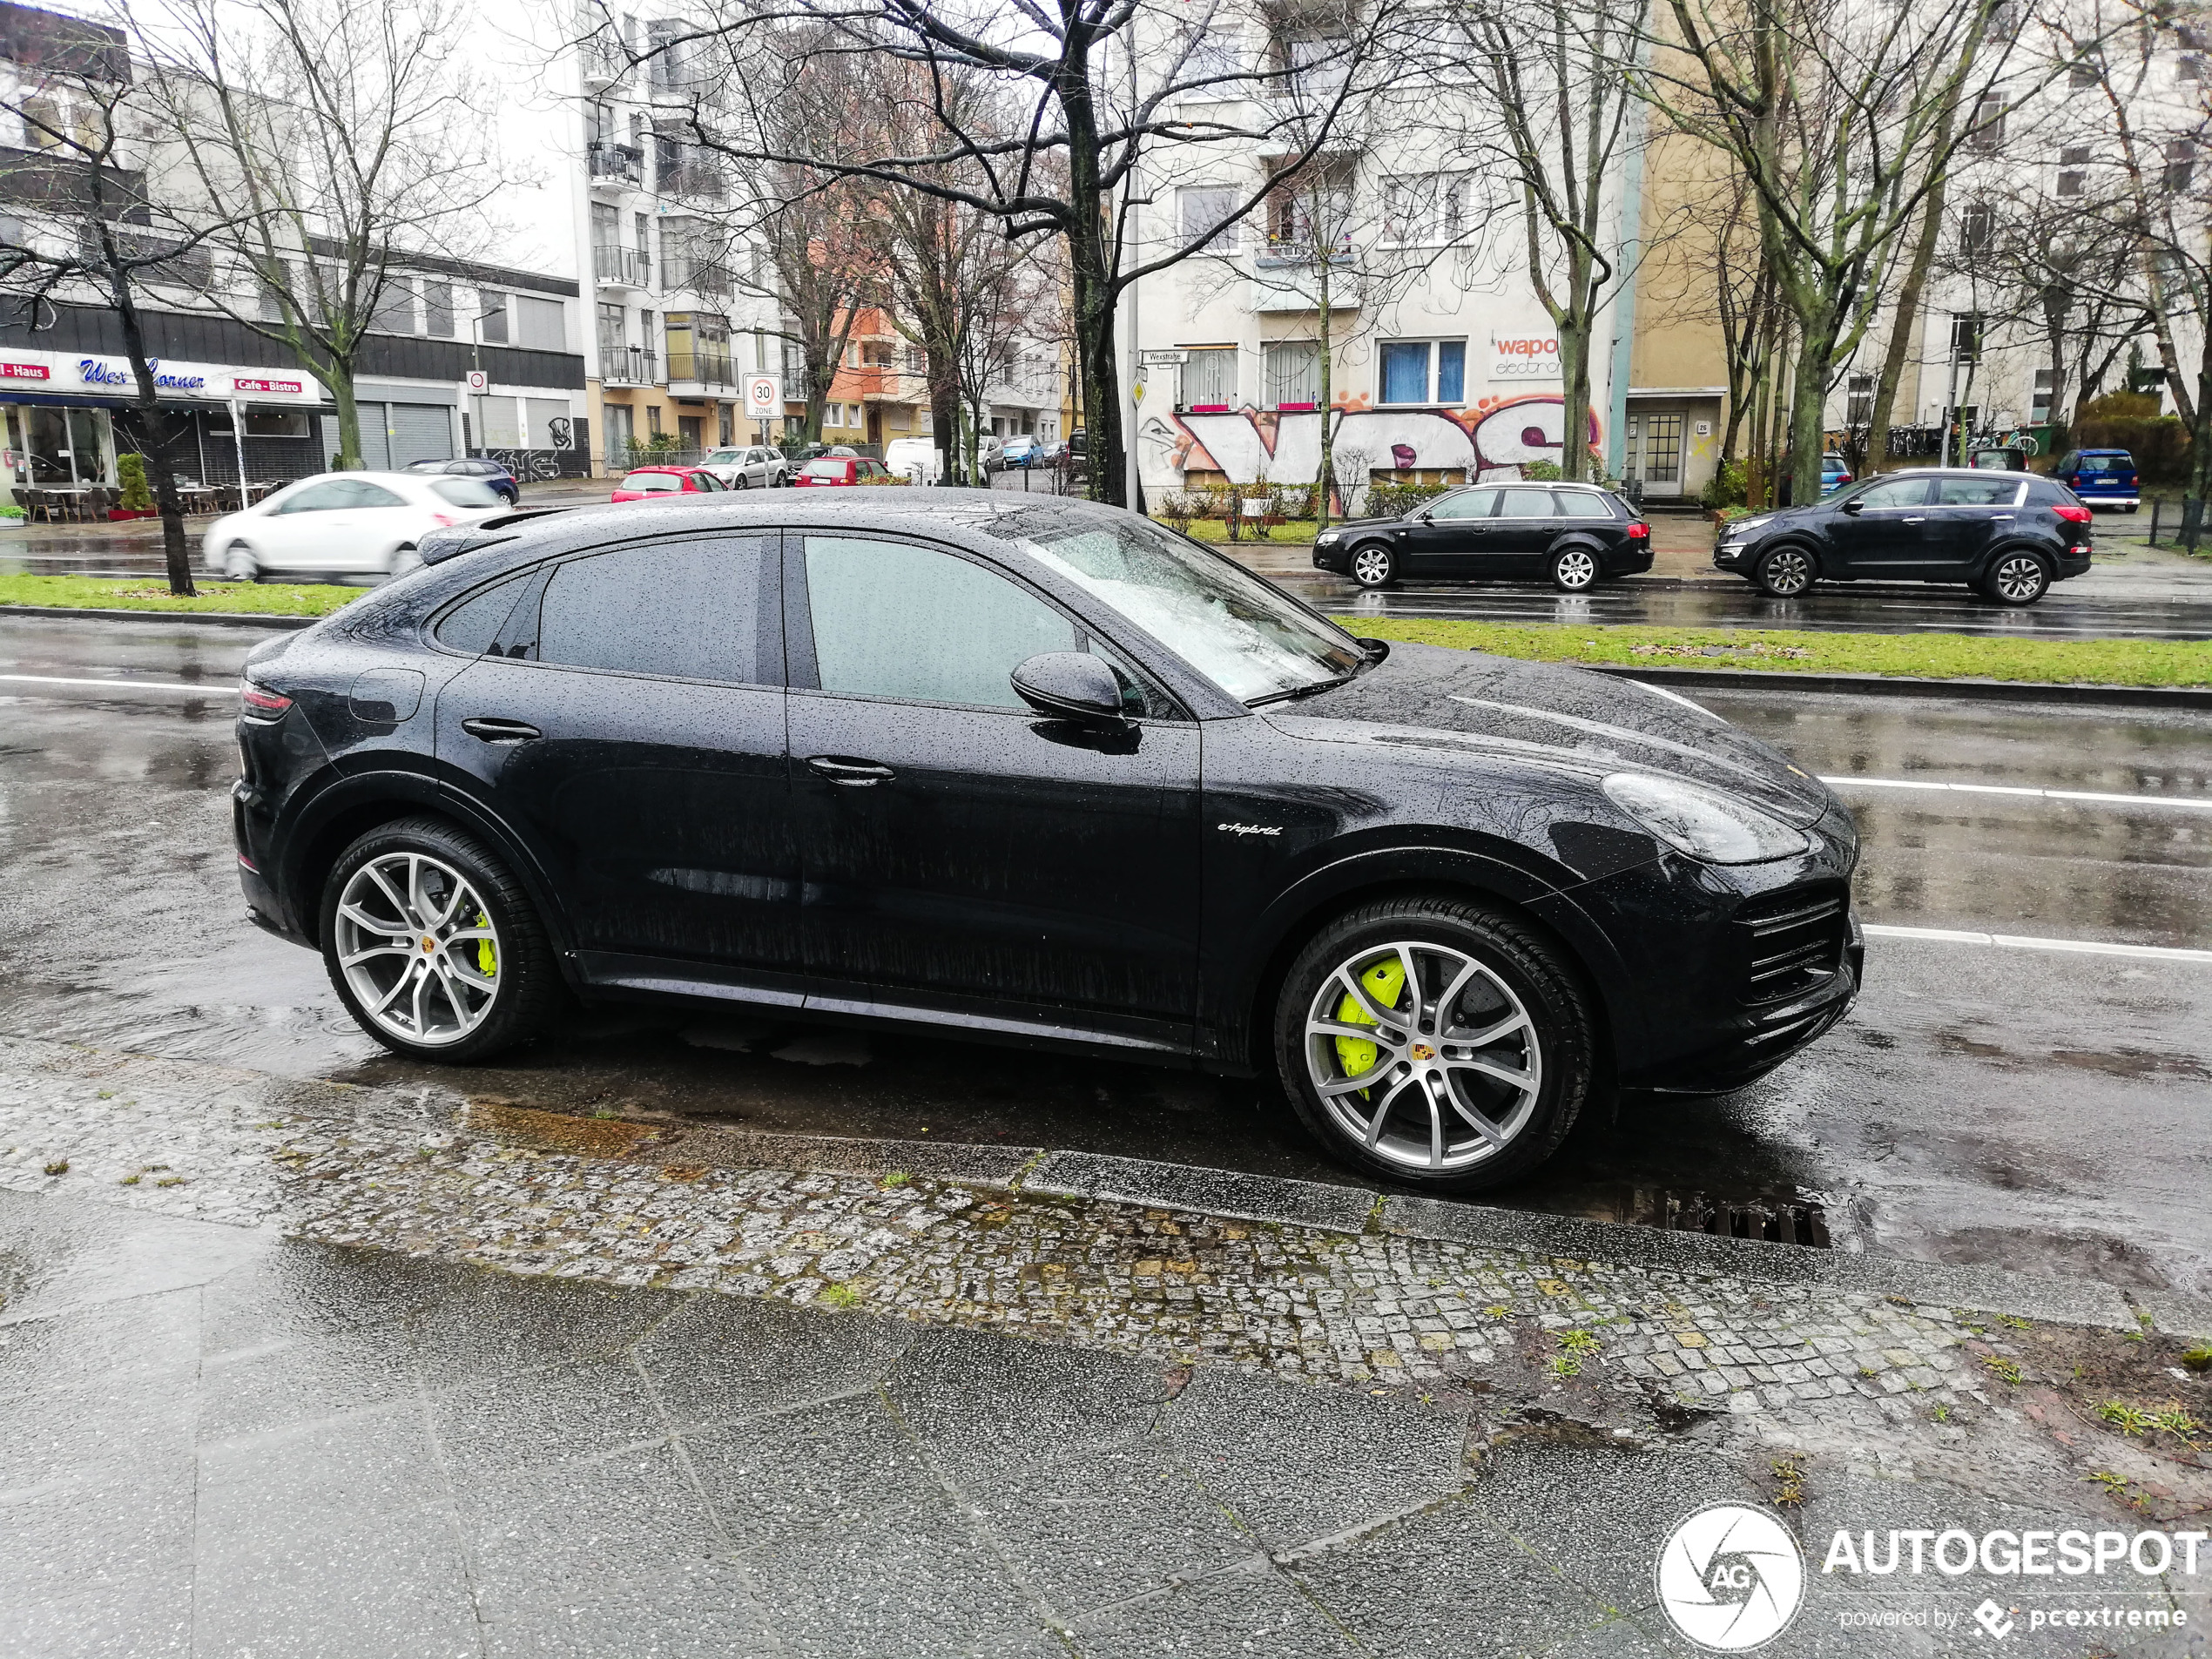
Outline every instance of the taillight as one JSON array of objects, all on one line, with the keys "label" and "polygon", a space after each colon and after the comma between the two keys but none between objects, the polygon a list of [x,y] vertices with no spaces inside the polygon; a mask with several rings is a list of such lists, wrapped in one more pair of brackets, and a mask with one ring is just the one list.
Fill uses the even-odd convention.
[{"label": "taillight", "polygon": [[266,689],[248,680],[242,682],[239,695],[246,718],[268,721],[279,720],[293,705],[293,699],[285,695]]},{"label": "taillight", "polygon": [[2080,523],[2088,523],[2093,522],[2094,516],[2092,510],[2087,507],[2067,503],[2061,503],[2054,506],[2052,509],[2056,516],[2067,522]]},{"label": "taillight", "polygon": [[1647,522],[1635,521],[1627,525],[1626,534],[1630,540],[1642,540],[1649,538],[1650,528]]},{"label": "taillight", "polygon": [[461,522],[455,517],[440,512],[431,514],[432,523],[438,528],[449,528]]}]

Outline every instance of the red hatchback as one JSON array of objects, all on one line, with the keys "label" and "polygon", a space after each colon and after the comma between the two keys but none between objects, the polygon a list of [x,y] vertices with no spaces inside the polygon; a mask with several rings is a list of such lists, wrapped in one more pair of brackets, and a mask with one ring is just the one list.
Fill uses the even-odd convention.
[{"label": "red hatchback", "polygon": [[721,492],[725,488],[712,474],[701,468],[650,466],[631,469],[611,491],[610,501],[616,502],[651,499],[688,493]]},{"label": "red hatchback", "polygon": [[866,457],[845,458],[824,455],[806,463],[792,479],[792,487],[851,486],[866,481],[888,478],[894,475],[880,462]]}]

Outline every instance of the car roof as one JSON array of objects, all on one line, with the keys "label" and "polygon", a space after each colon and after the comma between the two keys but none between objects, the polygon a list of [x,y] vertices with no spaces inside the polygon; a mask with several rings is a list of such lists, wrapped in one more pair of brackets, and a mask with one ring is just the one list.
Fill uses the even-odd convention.
[{"label": "car roof", "polygon": [[698,469],[695,467],[657,463],[628,468],[625,475],[641,473],[668,474],[682,475]]}]

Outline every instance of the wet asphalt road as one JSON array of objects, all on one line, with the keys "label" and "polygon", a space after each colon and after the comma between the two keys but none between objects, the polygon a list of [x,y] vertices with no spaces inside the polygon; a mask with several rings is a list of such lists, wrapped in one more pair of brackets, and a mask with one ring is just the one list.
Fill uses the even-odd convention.
[{"label": "wet asphalt road", "polygon": [[[1630,1096],[1613,1119],[1588,1119],[1535,1181],[1491,1201],[1630,1221],[1663,1217],[1669,1194],[1817,1202],[1839,1247],[2212,1291],[2212,963],[1878,937],[1870,942],[1869,985],[1850,1022],[1754,1088],[1711,1100]],[[191,624],[0,620],[0,1030],[344,1080],[454,1086],[455,1075],[388,1058],[343,1015],[316,959],[245,922],[227,833],[235,671],[260,631]],[[1700,698],[1824,775],[1874,780],[1844,786],[1867,837],[1858,900],[1869,923],[2163,948],[2212,948],[2212,813],[2180,803],[2212,800],[2212,723],[2191,714],[1730,691]],[[556,1042],[460,1080],[473,1094],[546,1106],[671,1113],[801,1132],[1042,1144],[1341,1182],[1264,1086],[915,1038],[659,1010],[610,1010]],[[2120,795],[2119,802],[1894,787],[1928,781]],[[131,690],[132,680],[209,690]]]}]

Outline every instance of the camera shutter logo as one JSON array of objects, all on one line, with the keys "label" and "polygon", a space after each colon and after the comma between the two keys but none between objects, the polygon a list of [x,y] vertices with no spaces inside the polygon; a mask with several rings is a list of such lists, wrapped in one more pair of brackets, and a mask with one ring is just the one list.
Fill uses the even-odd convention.
[{"label": "camera shutter logo", "polygon": [[1777,1516],[1764,1509],[1736,1503],[1717,1503],[1698,1510],[1677,1523],[1662,1547],[1656,1584],[1662,1606],[1678,1631],[1699,1646],[1717,1652],[1743,1652],[1762,1646],[1785,1630],[1801,1605],[1804,1587],[1804,1561],[1798,1543]]}]

